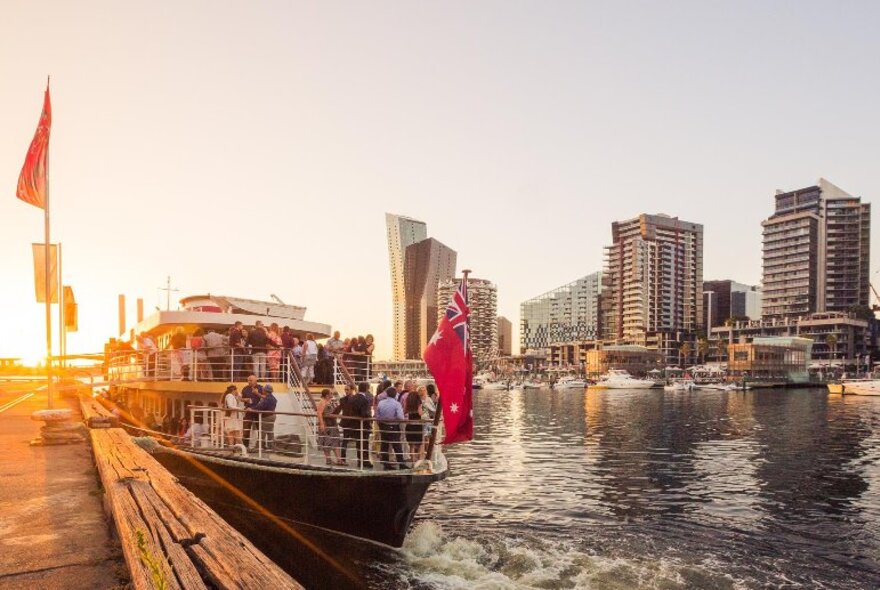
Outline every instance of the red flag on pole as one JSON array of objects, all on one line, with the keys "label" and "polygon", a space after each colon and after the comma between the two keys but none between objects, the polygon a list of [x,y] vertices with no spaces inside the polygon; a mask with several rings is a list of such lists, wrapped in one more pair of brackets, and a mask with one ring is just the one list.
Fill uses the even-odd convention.
[{"label": "red flag on pole", "polygon": [[27,154],[19,177],[16,195],[19,199],[42,209],[46,208],[48,146],[51,127],[51,108],[49,88],[47,84],[42,113],[34,136]]},{"label": "red flag on pole", "polygon": [[468,321],[469,314],[466,278],[465,277],[449,303],[446,312],[423,354],[424,359],[435,380],[439,393],[446,433],[444,445],[473,439],[472,358],[470,347]]}]

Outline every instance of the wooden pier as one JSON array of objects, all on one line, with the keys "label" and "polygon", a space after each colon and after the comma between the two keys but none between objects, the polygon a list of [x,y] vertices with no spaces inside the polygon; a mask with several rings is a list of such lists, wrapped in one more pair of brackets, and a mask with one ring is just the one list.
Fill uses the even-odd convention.
[{"label": "wooden pier", "polygon": [[133,587],[137,590],[156,589],[299,589],[303,587],[262,553],[255,546],[199,499],[177,482],[176,478],[148,453],[135,444],[122,428],[104,427],[111,417],[105,408],[90,398],[82,398],[81,405],[85,422],[98,426],[90,430],[92,448],[105,493],[105,507],[112,516],[130,573]]}]

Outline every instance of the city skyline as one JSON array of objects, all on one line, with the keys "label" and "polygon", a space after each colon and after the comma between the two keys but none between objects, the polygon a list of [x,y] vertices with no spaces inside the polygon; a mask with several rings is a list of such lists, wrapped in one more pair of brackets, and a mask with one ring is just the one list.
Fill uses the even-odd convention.
[{"label": "city skyline", "polygon": [[[179,6],[172,24],[161,6],[13,4],[3,17],[0,71],[9,87],[0,117],[0,185],[8,188],[0,213],[6,222],[0,242],[8,279],[0,301],[5,326],[14,337],[0,343],[0,356],[42,357],[42,309],[33,300],[31,242],[41,239],[40,215],[14,198],[15,183],[39,113],[46,73],[51,74],[54,112],[52,155],[53,237],[64,244],[65,283],[74,286],[80,313],[80,331],[69,338],[70,351],[96,350],[116,329],[116,295],[123,292],[131,303],[143,296],[148,311],[165,303],[159,288],[169,274],[181,295],[214,291],[265,300],[271,293],[308,308],[307,319],[329,323],[347,334],[374,333],[380,357],[391,357],[391,309],[384,235],[377,227],[386,210],[425,220],[460,253],[459,263],[498,284],[499,313],[515,319],[520,301],[602,267],[602,247],[609,241],[608,222],[647,211],[664,212],[705,224],[705,277],[759,284],[761,275],[761,224],[775,189],[794,190],[823,175],[869,203],[880,190],[873,168],[879,82],[867,75],[878,45],[869,26],[880,10],[869,3],[843,11],[819,5],[714,7],[688,3],[689,21],[650,3],[641,4],[637,22],[626,7],[560,3],[553,12],[499,4],[470,8],[465,16],[449,8],[284,6],[266,12],[217,7],[208,15],[194,6]],[[790,90],[814,82],[819,72],[823,80],[792,102]],[[265,248],[252,253],[253,230],[260,227]],[[115,24],[111,28],[90,17],[98,10]],[[197,46],[184,31],[206,29]],[[289,253],[290,230],[304,244]],[[872,245],[872,273],[880,261],[877,242]],[[781,26],[790,43],[777,43]],[[329,264],[309,260],[318,251]]]}]

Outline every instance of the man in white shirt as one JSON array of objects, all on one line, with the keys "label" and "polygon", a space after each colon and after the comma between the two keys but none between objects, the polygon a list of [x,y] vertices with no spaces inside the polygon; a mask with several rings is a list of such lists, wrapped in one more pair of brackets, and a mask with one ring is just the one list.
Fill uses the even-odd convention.
[{"label": "man in white shirt", "polygon": [[306,336],[306,340],[303,345],[302,376],[305,385],[309,385],[315,378],[315,365],[317,361],[317,352],[318,354],[317,344],[314,339],[313,334],[309,333]]}]

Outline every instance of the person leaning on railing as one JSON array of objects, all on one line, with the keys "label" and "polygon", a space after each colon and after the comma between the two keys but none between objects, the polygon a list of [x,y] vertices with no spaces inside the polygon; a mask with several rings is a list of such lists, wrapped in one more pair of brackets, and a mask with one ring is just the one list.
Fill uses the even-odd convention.
[{"label": "person leaning on railing", "polygon": [[[318,424],[318,445],[324,453],[327,465],[344,465],[345,463],[340,457],[339,447],[341,443],[335,416],[337,407],[330,389],[324,388],[321,393],[321,400],[317,406]],[[331,455],[336,458],[334,460]]]},{"label": "person leaning on railing", "polygon": [[400,424],[405,418],[402,407],[397,398],[398,393],[395,387],[390,387],[384,392],[385,398],[377,403],[376,414],[376,420],[378,421],[380,438],[380,458],[385,470],[401,469],[406,468],[405,458],[403,452],[400,439]]}]

